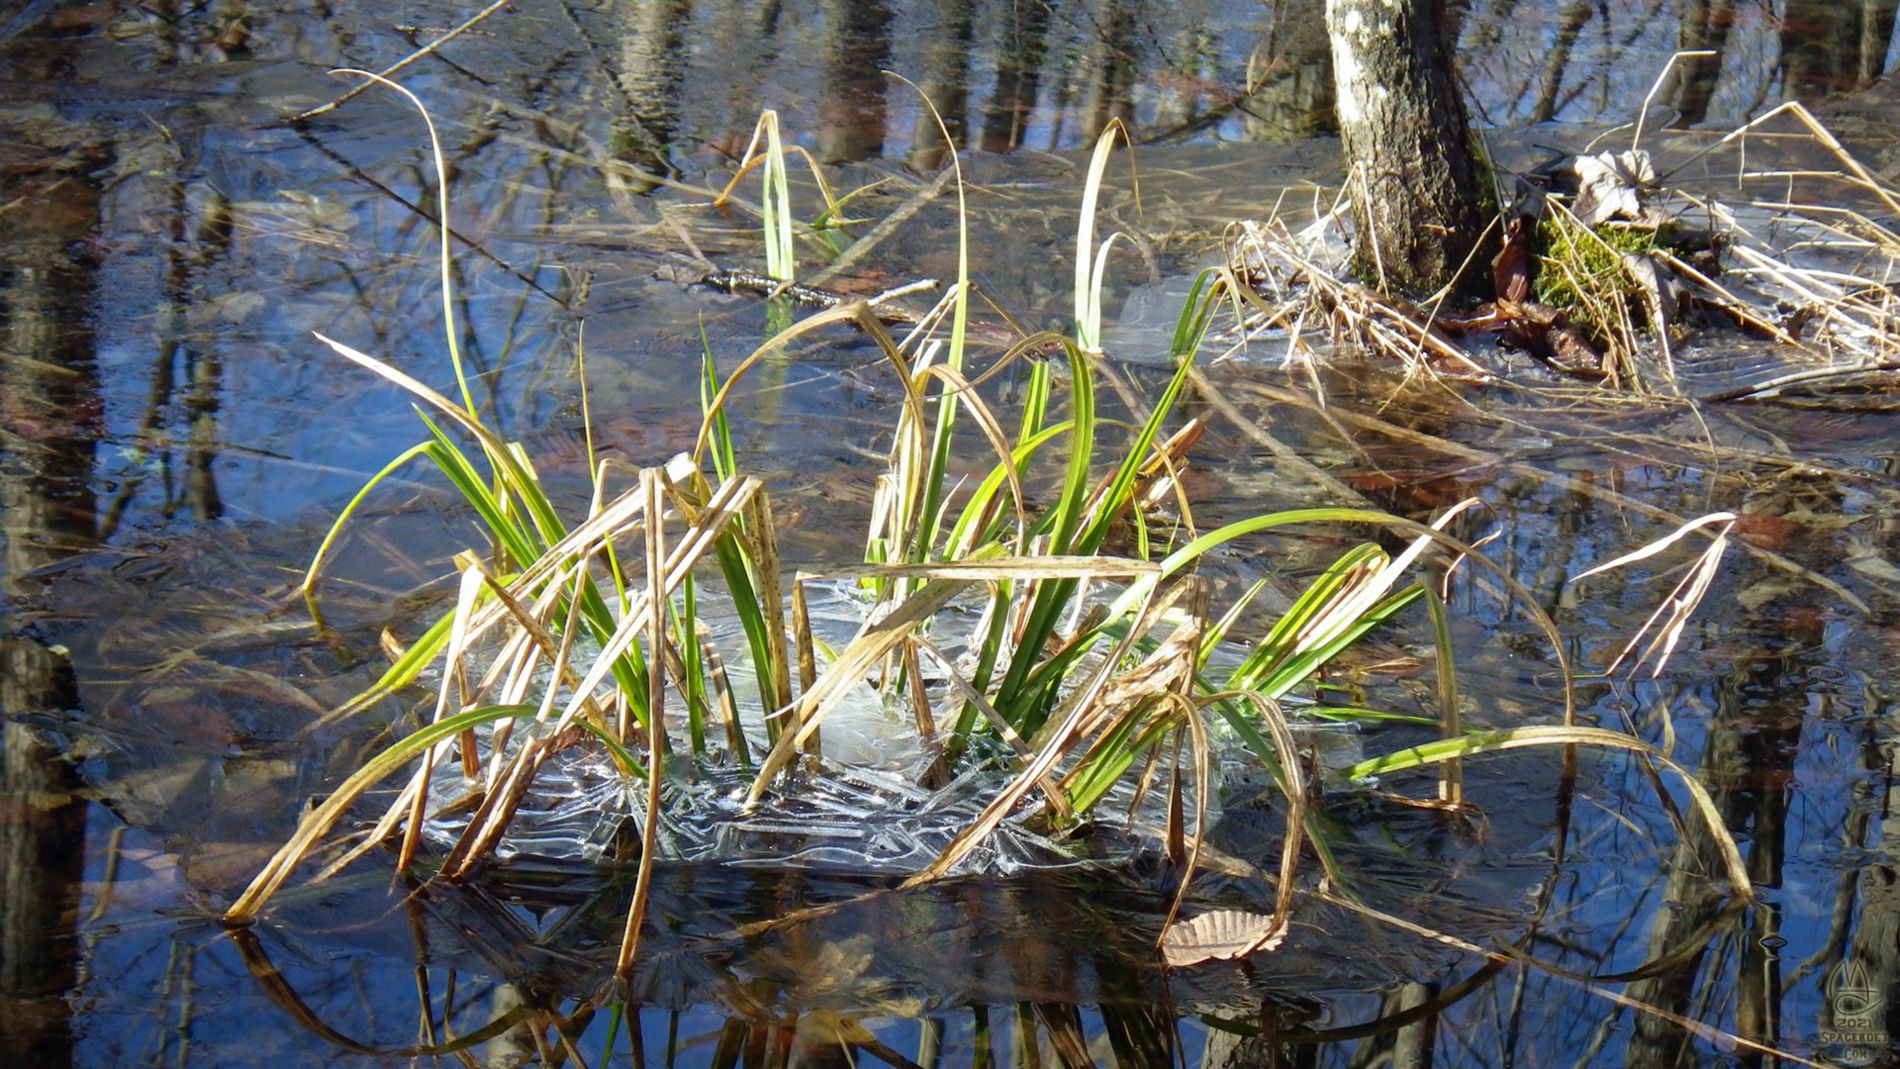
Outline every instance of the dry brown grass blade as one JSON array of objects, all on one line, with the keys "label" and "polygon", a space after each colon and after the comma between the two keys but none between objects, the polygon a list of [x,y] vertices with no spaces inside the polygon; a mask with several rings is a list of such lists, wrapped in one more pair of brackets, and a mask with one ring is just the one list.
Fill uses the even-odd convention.
[{"label": "dry brown grass blade", "polygon": [[1386,355],[1401,365],[1434,375],[1442,374],[1473,382],[1491,382],[1495,376],[1437,330],[1431,316],[1399,305],[1371,289],[1345,281],[1304,252],[1299,239],[1277,224],[1250,228],[1248,237],[1255,257],[1264,262],[1278,264],[1307,279],[1309,298],[1317,298],[1342,328],[1368,350]]},{"label": "dry brown grass blade", "polygon": [[1797,101],[1787,101],[1725,135],[1717,145],[1746,138],[1758,128],[1785,114],[1793,115],[1815,139],[1832,153],[1848,171],[1855,183],[1880,198],[1890,212],[1900,216],[1900,200],[1895,193],[1873,176],[1804,105]]},{"label": "dry brown grass blade", "polygon": [[451,880],[465,878],[474,867],[489,854],[501,838],[547,757],[562,745],[574,740],[558,740],[550,737],[528,741],[515,753],[497,783],[491,786],[441,865],[441,875]]},{"label": "dry brown grass blade", "polygon": [[[507,586],[508,596],[518,599],[534,596],[537,591],[543,591],[551,576],[561,573],[571,574],[581,561],[618,534],[632,528],[640,518],[643,505],[635,491],[628,491],[585,520],[547,550]],[[504,600],[480,606],[470,623],[470,640],[478,640],[501,621],[515,614]],[[348,715],[361,707],[356,701],[330,711],[317,725],[322,726]],[[538,607],[529,614],[538,618],[545,613]],[[573,617],[570,618],[568,634],[572,633]]]},{"label": "dry brown grass blade", "polygon": [[663,569],[664,581],[658,592],[650,589],[633,599],[615,632],[603,644],[600,652],[565,709],[561,720],[563,727],[585,708],[588,698],[608,677],[616,660],[638,639],[642,629],[652,627],[652,620],[664,621],[663,602],[741,513],[747,502],[763,485],[755,478],[739,477],[721,486],[705,511],[670,550]]},{"label": "dry brown grass blade", "polygon": [[1131,558],[1106,556],[1035,555],[1001,556],[998,551],[987,555],[962,560],[916,564],[888,564],[857,566],[832,572],[816,573],[827,578],[916,578],[979,582],[1026,580],[1133,578],[1159,574],[1158,563]]},{"label": "dry brown grass blade", "polygon": [[[468,649],[470,619],[483,586],[483,570],[471,563],[463,570],[446,650],[444,656],[442,677],[432,720],[438,722],[448,714],[451,688],[455,687],[461,674],[461,662]],[[410,866],[419,847],[430,779],[439,751],[439,744],[425,750],[415,776],[414,787],[396,868],[405,870]],[[463,740],[464,753],[472,757],[473,738]],[[458,699],[457,708],[463,708],[463,702]]]},{"label": "dry brown grass blade", "polygon": [[793,700],[790,678],[790,660],[786,646],[786,613],[781,583],[775,527],[768,494],[762,489],[746,503],[744,524],[737,528],[740,539],[746,547],[746,557],[750,561],[754,588],[766,626],[767,653],[771,664],[771,683],[774,693],[767,698],[767,707],[775,709],[790,706]]},{"label": "dry brown grass blade", "polygon": [[642,847],[634,889],[617,958],[615,976],[623,981],[628,977],[637,953],[652,877],[659,820],[666,739],[662,659],[657,653],[666,645],[665,614],[657,608],[667,600],[673,585],[662,562],[667,559],[664,535],[662,492],[663,471],[651,469],[642,472],[641,487],[648,517],[645,550],[648,610],[646,619],[651,656],[647,659],[649,693],[647,755],[648,768],[646,801],[642,821]]},{"label": "dry brown grass blade", "polygon": [[1279,702],[1266,695],[1251,690],[1236,693],[1217,695],[1205,700],[1210,702],[1234,699],[1243,700],[1254,706],[1265,726],[1279,756],[1282,794],[1287,803],[1286,826],[1277,879],[1275,913],[1283,922],[1290,917],[1305,829],[1308,804],[1308,789],[1296,741]]},{"label": "dry brown grass blade", "polygon": [[1704,298],[1721,307],[1740,322],[1751,328],[1767,334],[1779,343],[1824,360],[1824,355],[1784,330],[1781,325],[1760,314],[1746,301],[1692,265],[1663,249],[1653,254],[1680,277],[1693,283],[1703,291]]},{"label": "dry brown grass blade", "polygon": [[[1674,527],[1688,522],[1689,518],[1594,482],[1506,457],[1447,438],[1346,409],[1327,409],[1339,422],[1468,461],[1490,465],[1519,476],[1540,480],[1550,485]],[[1742,548],[1765,564],[1824,588],[1863,616],[1872,614],[1871,606],[1840,583],[1763,546],[1743,540]],[[1270,399],[1307,407],[1317,407],[1312,399],[1301,392],[1255,381],[1245,388]],[[1557,642],[1554,627],[1538,623]],[[1528,598],[1528,592],[1522,592],[1519,597]]]},{"label": "dry brown grass blade", "polygon": [[[567,597],[569,609],[563,629],[558,637],[548,630],[542,618],[562,592],[565,577],[557,575],[549,584],[542,601],[531,608],[521,604],[516,595],[520,582],[505,588],[483,568],[483,575],[491,594],[520,629],[520,635],[536,645],[552,666],[552,677],[576,688],[583,680],[571,667],[570,656],[577,627],[581,601],[579,589]],[[607,716],[590,697],[581,712],[595,723],[606,726]],[[549,687],[543,696],[541,719],[545,719],[558,692],[558,688]],[[574,576],[579,583],[592,582],[583,561],[573,565]],[[525,697],[525,691],[517,690],[505,695],[501,704],[513,704]],[[524,673],[519,683],[524,687],[533,683]]]},{"label": "dry brown grass blade", "polygon": [[974,580],[931,579],[902,603],[867,621],[788,714],[800,727],[795,731],[784,731],[762,764],[747,794],[747,805],[756,803],[774,777],[788,767],[799,748],[807,745],[823,720],[848,691],[870,675],[881,661],[911,632],[928,621]]},{"label": "dry brown grass blade", "polygon": [[[1712,584],[1722,557],[1730,544],[1728,536],[1738,518],[1734,513],[1719,512],[1700,517],[1683,525],[1668,535],[1634,551],[1578,574],[1578,580],[1627,565],[1656,555],[1697,529],[1719,524],[1722,528],[1703,549],[1687,574],[1649,616],[1604,671],[1606,675],[1613,673],[1635,649],[1652,628],[1658,629],[1655,637],[1636,660],[1636,667],[1653,658],[1651,679],[1660,674],[1689,620]],[[1668,618],[1658,627],[1658,621],[1666,612]]]},{"label": "dry brown grass blade", "polygon": [[901,655],[907,697],[910,705],[913,720],[921,744],[932,757],[931,762],[918,778],[919,784],[928,789],[940,789],[949,779],[948,770],[943,760],[932,708],[921,669],[917,638],[914,634],[905,637],[901,647]]},{"label": "dry brown grass blade", "polygon": [[[1182,875],[1162,926],[1163,940],[1176,921],[1200,862],[1207,831],[1207,803],[1214,786],[1212,771],[1212,748],[1199,714],[1199,709],[1192,699],[1193,679],[1191,673],[1180,689],[1170,697],[1184,708],[1181,718],[1191,739],[1196,783],[1195,832],[1191,839],[1187,840]],[[1177,753],[1174,781],[1175,794],[1170,809],[1171,826],[1178,822],[1179,767]]]},{"label": "dry brown grass blade", "polygon": [[[943,680],[956,698],[976,708],[985,721],[1014,752],[1020,765],[1026,768],[1033,759],[1033,751],[997,709],[956,670],[955,659],[948,656],[925,636],[911,635],[908,640],[931,655],[943,669]],[[1045,774],[1037,782],[1052,810],[1065,820],[1073,816],[1072,810],[1054,780]]]},{"label": "dry brown grass blade", "polygon": [[728,747],[735,756],[747,754],[747,747],[732,685],[721,655],[715,645],[702,636],[701,641],[701,652],[714,692],[714,698],[719,707]]},{"label": "dry brown grass blade", "polygon": [[[1190,614],[1155,650],[1134,667],[1116,676],[1094,705],[1095,715],[1078,723],[1073,734],[1076,739],[1089,739],[1090,743],[1073,770],[1061,782],[1066,791],[1086,771],[1113,729],[1132,718],[1143,718],[1155,704],[1171,696],[1185,699],[1184,687],[1191,689],[1194,664],[1205,628],[1204,618]],[[1189,579],[1190,587],[1205,587],[1202,583]]]},{"label": "dry brown grass blade", "polygon": [[[792,624],[799,677],[799,694],[810,691],[817,680],[816,656],[804,586],[811,579],[805,572],[795,574],[792,585]],[[798,710],[796,706],[788,713],[787,728],[796,731],[801,725],[797,718]],[[814,750],[822,749],[822,744],[814,737]]]}]

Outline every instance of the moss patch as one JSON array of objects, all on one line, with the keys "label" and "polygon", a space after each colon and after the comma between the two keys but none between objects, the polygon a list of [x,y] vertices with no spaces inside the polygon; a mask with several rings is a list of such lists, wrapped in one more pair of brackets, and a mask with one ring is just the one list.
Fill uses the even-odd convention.
[{"label": "moss patch", "polygon": [[1633,324],[1646,324],[1648,303],[1639,284],[1623,266],[1625,254],[1648,255],[1660,248],[1660,234],[1656,228],[1624,224],[1606,224],[1587,229],[1563,216],[1548,216],[1537,224],[1534,238],[1539,257],[1533,288],[1534,298],[1601,339],[1614,329],[1625,314]]}]

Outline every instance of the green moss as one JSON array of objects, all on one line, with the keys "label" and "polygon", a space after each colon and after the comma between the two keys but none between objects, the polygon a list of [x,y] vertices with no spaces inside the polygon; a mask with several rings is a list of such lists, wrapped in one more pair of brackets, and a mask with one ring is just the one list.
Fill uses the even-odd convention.
[{"label": "green moss", "polygon": [[1547,217],[1536,225],[1534,243],[1538,256],[1538,269],[1532,286],[1535,300],[1552,308],[1598,337],[1614,325],[1607,313],[1621,306],[1628,309],[1639,320],[1647,306],[1642,291],[1623,266],[1624,254],[1648,255],[1660,247],[1656,228],[1631,225],[1604,224],[1587,231],[1569,218]]},{"label": "green moss", "polygon": [[1481,218],[1488,219],[1499,216],[1503,207],[1501,200],[1502,189],[1488,145],[1478,129],[1474,125],[1468,129],[1468,143],[1474,164],[1475,179],[1479,192],[1479,214]]}]

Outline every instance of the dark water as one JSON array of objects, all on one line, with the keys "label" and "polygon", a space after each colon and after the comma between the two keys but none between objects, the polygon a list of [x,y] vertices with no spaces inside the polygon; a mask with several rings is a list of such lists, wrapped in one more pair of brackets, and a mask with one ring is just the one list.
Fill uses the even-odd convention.
[{"label": "dark water", "polygon": [[[1762,1065],[1737,1036],[1811,1060],[1893,1060],[1900,1028],[1900,833],[1891,766],[1900,728],[1900,421],[1880,399],[1805,407],[1622,403],[1508,386],[1452,398],[1367,372],[1327,381],[1328,413],[1266,357],[1210,369],[1219,396],[1183,402],[1213,425],[1195,458],[1203,521],[1356,496],[1409,515],[1481,495],[1505,532],[1489,551],[1558,620],[1576,664],[1600,669],[1669,590],[1679,558],[1571,586],[1568,577],[1709,510],[1740,512],[1737,547],[1666,671],[1583,683],[1585,718],[1662,741],[1707,784],[1761,891],[1757,906],[1724,912],[1705,835],[1678,833],[1642,767],[1601,758],[1565,782],[1554,757],[1504,757],[1473,770],[1480,821],[1343,795],[1340,851],[1371,907],[1457,937],[1458,946],[1309,895],[1284,952],[1165,975],[1150,950],[1164,902],[1153,874],[961,880],[902,897],[862,874],[678,868],[663,873],[631,1015],[598,1007],[628,889],[614,875],[525,864],[461,887],[406,887],[374,855],[329,885],[291,888],[250,933],[227,934],[213,919],[318,793],[378,744],[365,729],[308,727],[373,673],[381,627],[410,628],[444,597],[443,562],[478,537],[435,482],[407,471],[376,493],[329,575],[319,626],[289,591],[322,530],[365,479],[420,433],[406,400],[325,354],[317,330],[445,384],[429,160],[413,113],[373,92],[293,130],[274,121],[344,91],[328,67],[386,68],[472,15],[476,8],[38,3],[0,13],[0,584],[0,709],[6,714],[0,837],[0,1028],[6,1065],[736,1064]],[[748,353],[766,330],[763,305],[654,276],[681,255],[755,269],[761,256],[752,216],[710,207],[763,106],[850,191],[840,249],[913,201],[916,216],[829,283],[860,292],[954,271],[953,216],[927,189],[944,149],[894,69],[926,87],[969,156],[976,279],[1018,323],[1062,326],[1081,169],[1075,150],[1117,116],[1142,140],[1143,211],[1113,196],[1107,211],[1141,237],[1115,288],[1178,274],[1209,253],[1223,223],[1339,175],[1311,10],[1244,3],[670,3],[512,4],[401,73],[443,126],[461,307],[480,399],[574,502],[584,493],[576,360],[582,338],[598,444],[635,464],[658,463],[691,441],[701,330],[725,363]],[[1722,50],[1657,93],[1676,115],[1717,129],[1788,95],[1815,100],[1856,89],[1886,68],[1892,5],[1473,1],[1463,7],[1460,54],[1476,107],[1529,156],[1632,116],[1676,47]],[[859,339],[831,335],[755,376],[736,431],[774,485],[794,560],[849,561],[896,394]],[[1499,599],[1473,587],[1454,605],[1470,719],[1500,725],[1552,719],[1552,662]],[[1431,700],[1418,629],[1389,634],[1340,677],[1401,712]],[[1895,173],[1894,115],[1889,84],[1820,106],[1877,172]],[[1210,572],[1301,574],[1344,542],[1312,537],[1245,547]],[[1152,388],[1152,357],[1133,332],[1119,374]],[[1751,356],[1694,351],[1705,380]]]}]

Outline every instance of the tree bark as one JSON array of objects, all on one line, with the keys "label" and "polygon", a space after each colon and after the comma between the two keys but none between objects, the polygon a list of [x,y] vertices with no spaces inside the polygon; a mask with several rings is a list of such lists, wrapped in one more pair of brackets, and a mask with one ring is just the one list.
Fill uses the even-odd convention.
[{"label": "tree bark", "polygon": [[1363,277],[1387,290],[1422,296],[1455,281],[1469,258],[1472,264],[1458,281],[1476,285],[1483,279],[1483,258],[1471,256],[1484,227],[1488,191],[1483,185],[1466,114],[1451,75],[1444,0],[1328,0],[1327,15],[1338,93],[1337,105],[1358,238],[1357,265]]}]

